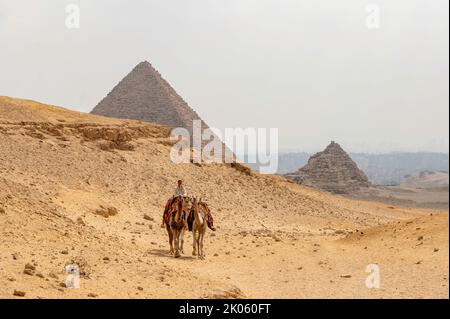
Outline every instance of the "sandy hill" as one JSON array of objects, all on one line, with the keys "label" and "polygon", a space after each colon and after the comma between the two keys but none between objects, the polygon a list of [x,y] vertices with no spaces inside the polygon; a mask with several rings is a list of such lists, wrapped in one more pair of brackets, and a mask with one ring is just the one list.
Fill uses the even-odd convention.
[{"label": "sandy hill", "polygon": [[[354,201],[298,185],[281,177],[260,175],[235,165],[218,164],[200,165],[171,163],[170,156],[169,127],[129,120],[119,120],[75,112],[31,101],[0,97],[0,220],[0,298],[24,295],[30,298],[98,298],[107,297],[130,298],[192,297],[296,297],[448,297],[448,214],[433,211],[397,208],[378,203]],[[176,260],[168,254],[167,234],[159,227],[163,205],[180,177],[184,180],[189,193],[205,198],[211,206],[218,229],[216,233],[207,232],[205,242],[207,260],[198,260],[190,255],[192,234],[185,235],[185,256]],[[381,289],[367,289],[364,284],[366,264],[380,264],[382,274]],[[81,267],[81,287],[76,289],[65,288],[66,266],[74,263]],[[395,227],[407,224],[398,240]],[[350,236],[379,233],[360,240]]]},{"label": "sandy hill", "polygon": [[438,171],[423,171],[417,174],[409,176],[402,182],[401,186],[405,187],[424,188],[449,188],[449,176],[448,172]]},{"label": "sandy hill", "polygon": [[366,175],[359,169],[354,161],[350,157],[341,147],[338,143],[332,141],[323,151],[312,155],[305,166],[293,173],[286,174],[285,176],[303,185],[315,187],[334,193],[341,194],[349,193],[359,189],[368,187],[370,184]]},{"label": "sandy hill", "polygon": [[0,96],[0,122],[4,123],[33,122],[48,122],[53,124],[58,123],[85,123],[87,122],[103,124],[120,124],[120,121],[99,116],[93,116],[89,117],[84,113],[68,110],[61,107],[48,105],[31,100],[20,99],[3,96]]}]

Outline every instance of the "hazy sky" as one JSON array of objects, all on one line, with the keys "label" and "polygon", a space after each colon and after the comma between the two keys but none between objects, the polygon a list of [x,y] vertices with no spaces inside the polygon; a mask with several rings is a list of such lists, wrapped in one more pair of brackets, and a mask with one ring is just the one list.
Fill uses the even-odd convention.
[{"label": "hazy sky", "polygon": [[[449,83],[448,0],[372,0],[164,0],[140,1],[84,0],[63,1],[47,0],[0,0],[0,94],[31,99],[88,112],[140,61],[149,60],[209,125],[217,128],[234,127],[279,127],[279,149],[313,151],[323,149],[331,139],[339,142],[349,151],[385,152],[390,151],[449,151]],[[78,4],[80,8],[80,29],[66,28],[66,4]],[[379,8],[379,25],[376,29],[376,13],[370,3]]]}]

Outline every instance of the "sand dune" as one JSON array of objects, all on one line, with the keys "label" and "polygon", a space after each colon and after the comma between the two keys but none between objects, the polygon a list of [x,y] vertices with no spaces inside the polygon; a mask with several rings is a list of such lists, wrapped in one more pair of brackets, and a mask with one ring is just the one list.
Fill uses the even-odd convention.
[{"label": "sand dune", "polygon": [[[254,172],[247,174],[227,164],[192,165],[171,163],[169,156],[170,148],[169,129],[163,126],[128,120],[118,120],[76,112],[31,101],[0,97],[0,237],[2,244],[0,251],[0,298],[8,298],[25,293],[25,298],[160,298],[191,297],[268,298],[355,297],[359,298],[424,297],[448,298],[448,213],[438,211],[400,208],[374,202],[357,201],[324,193],[292,183],[279,176],[265,176]],[[203,197],[211,206],[218,229],[216,233],[207,232],[205,241],[206,261],[191,257],[191,233],[185,237],[185,256],[176,260],[168,254],[167,234],[159,227],[163,206],[179,178],[183,179],[190,194]],[[65,288],[65,266],[76,262],[81,268],[81,287],[76,289]],[[368,289],[365,285],[367,264],[380,265],[381,285],[380,289]]]}]

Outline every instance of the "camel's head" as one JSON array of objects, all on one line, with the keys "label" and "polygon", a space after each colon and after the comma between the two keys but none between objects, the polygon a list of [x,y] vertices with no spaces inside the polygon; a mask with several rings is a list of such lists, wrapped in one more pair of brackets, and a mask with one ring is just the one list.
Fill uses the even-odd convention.
[{"label": "camel's head", "polygon": [[206,216],[208,214],[209,210],[208,206],[207,206],[206,202],[202,201],[202,198],[200,198],[200,200],[198,202],[199,212],[204,216]]},{"label": "camel's head", "polygon": [[191,204],[192,202],[192,208],[196,211],[198,211],[199,203],[199,199],[198,201],[197,197],[192,197]]},{"label": "camel's head", "polygon": [[181,208],[182,211],[187,214],[188,213],[190,209],[191,201],[190,197],[186,196],[180,196],[180,200]]},{"label": "camel's head", "polygon": [[181,219],[185,219],[186,218],[190,208],[190,198],[187,196],[183,196],[179,195],[174,203],[175,206],[176,204],[176,212],[175,219],[177,222]]}]

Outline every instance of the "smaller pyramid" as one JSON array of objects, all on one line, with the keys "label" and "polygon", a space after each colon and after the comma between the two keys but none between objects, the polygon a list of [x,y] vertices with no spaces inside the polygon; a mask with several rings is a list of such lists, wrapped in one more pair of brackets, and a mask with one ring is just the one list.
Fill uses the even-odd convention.
[{"label": "smaller pyramid", "polygon": [[350,157],[341,147],[338,143],[332,141],[324,151],[317,153],[310,157],[307,164],[295,172],[286,174],[285,177],[293,180],[300,184],[317,188],[337,194],[346,194],[356,191],[361,188],[369,187],[370,183],[364,172],[359,169],[354,161]]}]

